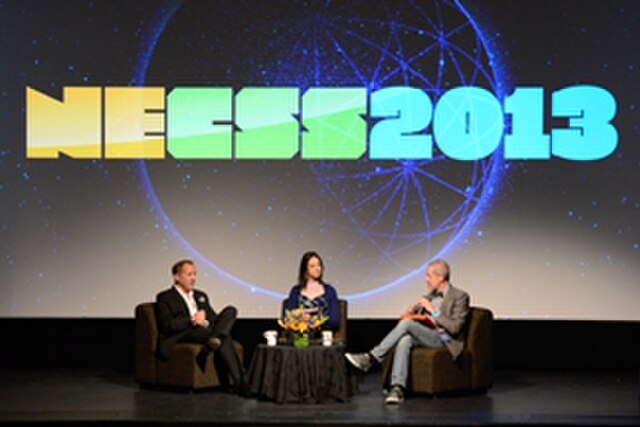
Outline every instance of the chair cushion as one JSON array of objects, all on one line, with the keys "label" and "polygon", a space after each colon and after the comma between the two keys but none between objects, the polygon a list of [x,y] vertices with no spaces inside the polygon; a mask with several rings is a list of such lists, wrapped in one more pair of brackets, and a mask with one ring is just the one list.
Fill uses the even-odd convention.
[{"label": "chair cushion", "polygon": [[411,352],[411,362],[407,387],[412,391],[432,394],[457,390],[468,389],[471,387],[471,355],[467,350],[463,351],[457,359],[453,362],[451,355],[446,349],[442,348],[414,347]]}]

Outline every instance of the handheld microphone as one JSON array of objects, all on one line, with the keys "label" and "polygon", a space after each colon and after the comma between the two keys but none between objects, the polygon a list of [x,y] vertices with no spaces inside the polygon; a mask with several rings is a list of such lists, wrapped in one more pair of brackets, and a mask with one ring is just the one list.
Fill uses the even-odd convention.
[{"label": "handheld microphone", "polygon": [[[431,315],[431,313],[424,307],[420,304],[418,303],[414,305],[412,309],[413,314],[424,315]],[[422,297],[426,298],[426,295]]]}]

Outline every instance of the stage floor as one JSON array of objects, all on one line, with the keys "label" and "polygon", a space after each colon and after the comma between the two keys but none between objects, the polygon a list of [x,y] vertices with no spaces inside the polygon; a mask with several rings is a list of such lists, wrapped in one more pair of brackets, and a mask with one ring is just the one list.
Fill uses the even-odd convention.
[{"label": "stage floor", "polygon": [[49,422],[82,425],[210,425],[511,425],[640,425],[640,394],[638,372],[496,372],[493,387],[487,395],[443,398],[412,397],[399,406],[384,405],[377,371],[359,376],[359,392],[350,402],[315,405],[278,404],[242,398],[219,391],[188,393],[139,389],[130,373],[96,369],[54,369],[0,368],[0,424],[43,424]]}]

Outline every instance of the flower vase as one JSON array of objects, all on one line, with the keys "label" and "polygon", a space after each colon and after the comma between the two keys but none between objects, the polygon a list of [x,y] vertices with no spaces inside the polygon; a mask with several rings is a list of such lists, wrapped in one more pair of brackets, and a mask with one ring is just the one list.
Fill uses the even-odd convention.
[{"label": "flower vase", "polygon": [[294,334],[293,339],[293,346],[296,348],[307,348],[309,345],[309,336],[306,334]]}]

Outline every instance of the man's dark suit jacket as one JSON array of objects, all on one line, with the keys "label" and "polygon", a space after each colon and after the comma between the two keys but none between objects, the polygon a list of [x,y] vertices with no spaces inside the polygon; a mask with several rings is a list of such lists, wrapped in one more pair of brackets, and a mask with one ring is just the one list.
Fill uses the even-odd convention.
[{"label": "man's dark suit jacket", "polygon": [[[172,349],[179,340],[190,330],[194,328],[191,324],[191,317],[187,305],[177,289],[173,285],[171,288],[159,293],[156,298],[156,303],[155,308],[159,331],[157,356],[166,361],[169,357]],[[216,316],[215,312],[209,303],[209,299],[204,292],[194,289],[194,297],[198,308],[205,311],[207,319],[212,326]]]}]

